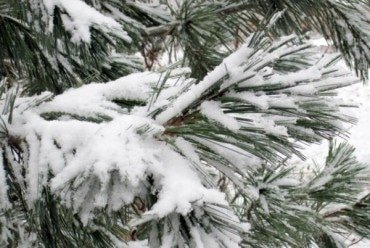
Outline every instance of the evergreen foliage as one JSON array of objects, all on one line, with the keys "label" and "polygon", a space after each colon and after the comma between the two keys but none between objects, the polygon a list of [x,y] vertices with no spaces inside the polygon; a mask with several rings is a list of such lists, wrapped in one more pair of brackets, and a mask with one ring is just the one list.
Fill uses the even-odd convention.
[{"label": "evergreen foliage", "polygon": [[[364,0],[298,0],[169,1],[69,0],[0,0],[0,105],[1,109],[0,132],[0,247],[296,247],[346,247],[345,236],[351,234],[370,239],[370,202],[368,169],[355,159],[353,146],[333,141],[336,136],[346,136],[343,124],[356,122],[354,118],[342,113],[341,109],[350,106],[336,98],[336,89],[351,85],[367,78],[370,59],[370,3]],[[300,169],[288,162],[293,154],[305,160],[301,150],[305,145],[319,142],[324,139],[330,140],[330,147],[325,164],[319,165],[316,171],[300,176]],[[323,54],[309,40],[314,32],[320,33],[341,53]],[[339,63],[342,57],[358,76]]]}]

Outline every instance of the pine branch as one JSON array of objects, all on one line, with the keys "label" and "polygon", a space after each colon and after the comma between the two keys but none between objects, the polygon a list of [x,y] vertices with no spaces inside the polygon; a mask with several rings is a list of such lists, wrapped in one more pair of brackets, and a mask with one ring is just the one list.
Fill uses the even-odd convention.
[{"label": "pine branch", "polygon": [[[146,247],[178,246],[199,247],[303,247],[320,246],[343,247],[340,235],[347,233],[369,236],[368,195],[362,196],[360,191],[368,185],[367,173],[354,157],[352,148],[344,144],[331,146],[326,163],[318,173],[303,179],[295,176],[296,169],[289,166],[287,160],[294,154],[304,158],[300,151],[303,145],[345,134],[341,123],[354,123],[354,118],[340,113],[341,108],[350,106],[334,98],[336,89],[357,83],[358,79],[337,63],[341,58],[337,54],[317,56],[317,50],[300,35],[280,36],[286,32],[303,33],[306,29],[335,30],[339,43],[350,40],[337,30],[339,24],[353,33],[361,33],[352,22],[359,10],[355,6],[329,1],[263,1],[185,1],[176,8],[170,6],[133,1],[78,0],[74,2],[96,18],[78,22],[82,17],[65,1],[56,0],[49,9],[40,0],[38,8],[30,2],[16,1],[13,7],[6,1],[0,0],[0,29],[7,35],[1,35],[0,56],[3,84],[0,89],[0,218],[1,246],[32,246],[61,247],[70,246],[127,247],[138,245]],[[141,62],[132,53],[151,54],[146,67],[156,70],[154,62],[168,43],[175,49],[182,48],[185,58],[156,72],[131,73],[140,69]],[[366,44],[360,40],[357,47],[344,48],[351,56],[362,49],[366,51]],[[27,98],[13,86],[19,82],[22,91],[28,86],[34,87]],[[51,89],[55,94],[45,92],[39,95],[31,94]],[[89,83],[93,80],[110,81],[106,83]],[[367,19],[361,19],[360,24],[366,27]],[[328,17],[333,22],[324,24]],[[239,48],[242,40],[248,41]],[[29,84],[39,79],[41,83]],[[39,21],[30,23],[28,18]],[[311,20],[306,14],[313,13]]]},{"label": "pine branch", "polygon": [[[235,30],[239,30],[245,35],[236,39],[242,39],[248,36],[259,28],[264,19],[270,18],[269,13],[284,11],[284,13],[280,19],[270,32],[277,37],[293,32],[301,34],[305,34],[309,31],[316,31],[324,35],[329,42],[333,42],[335,47],[342,53],[347,63],[350,67],[355,69],[359,76],[365,80],[367,75],[369,60],[367,56],[369,49],[368,41],[363,37],[368,37],[367,25],[367,20],[363,18],[357,21],[356,16],[367,16],[369,11],[369,2],[362,0],[355,0],[344,3],[339,1],[313,1],[309,0],[299,1],[284,0],[279,2],[267,0],[260,1],[235,1],[224,3],[211,3],[207,2],[202,5],[205,8],[213,9],[214,13],[214,20],[227,22],[228,18],[236,17],[237,20],[233,19],[229,24],[229,28],[224,28],[225,31],[233,33],[235,38]],[[184,20],[180,14],[174,20],[159,26],[149,27],[142,33],[148,37],[159,36],[171,36],[179,38],[178,29],[182,29],[187,23],[195,21],[189,17]],[[227,37],[216,36],[220,43],[224,45],[228,42]],[[190,60],[196,59],[196,56],[189,55]],[[195,1],[185,1],[185,3],[191,3]]]},{"label": "pine branch", "polygon": [[[18,75],[11,75],[14,81],[23,81],[22,84],[27,84],[27,91],[31,93],[39,93],[45,90],[60,93],[67,88],[91,82],[92,80],[103,81],[108,81],[133,72],[143,70],[142,61],[136,57],[125,55],[133,51],[130,47],[130,39],[121,28],[120,24],[96,11],[94,13],[101,16],[98,20],[104,19],[105,22],[92,25],[83,41],[77,36],[85,33],[80,30],[85,27],[75,27],[76,31],[66,30],[68,20],[73,22],[74,15],[67,17],[69,13],[62,6],[55,6],[52,15],[48,16],[44,5],[40,2],[40,9],[35,9],[31,3],[15,0],[4,5],[7,15],[2,24],[2,39],[1,44],[6,46],[0,56],[1,63],[13,63]],[[30,26],[26,24],[27,18],[33,18]],[[112,27],[108,26],[107,21],[114,23]],[[138,36],[131,32],[137,41]],[[78,4],[86,5],[79,0]],[[48,32],[39,32],[44,29]],[[10,20],[8,15],[12,15]],[[75,43],[71,42],[75,38]]]},{"label": "pine branch", "polygon": [[[245,244],[255,247],[265,247],[289,245],[293,247],[309,247],[314,244],[323,247],[330,245],[337,247],[345,247],[339,237],[351,233],[356,233],[363,237],[368,235],[366,220],[370,217],[362,210],[361,219],[365,222],[356,222],[358,217],[356,214],[359,208],[367,206],[368,195],[359,198],[362,190],[368,183],[367,172],[364,166],[358,163],[353,155],[354,149],[346,144],[333,145],[330,149],[325,166],[321,170],[319,174],[304,182],[297,180],[293,168],[274,170],[266,168],[257,169],[247,177],[246,187],[248,191],[241,196],[235,207],[240,215],[250,221],[252,228],[249,235],[245,239]],[[263,243],[257,242],[262,239],[266,241]]]},{"label": "pine branch", "polygon": [[297,1],[284,0],[279,2],[267,0],[257,1],[257,5],[254,10],[264,17],[265,10],[272,6],[276,11],[285,10],[285,14],[277,23],[275,30],[278,35],[294,32],[297,33],[305,33],[308,31],[316,31],[324,35],[329,42],[333,42],[335,47],[341,52],[347,63],[350,67],[355,69],[359,76],[364,80],[368,77],[368,69],[369,59],[367,56],[369,49],[369,45],[365,37],[368,37],[367,22],[366,18],[356,18],[362,16],[367,16],[369,12],[369,2],[365,0],[337,1],[326,0],[324,1],[313,1],[309,0]]},{"label": "pine branch", "polygon": [[[257,157],[274,163],[292,153],[298,153],[296,145],[288,141],[285,137],[291,136],[306,142],[318,141],[322,138],[329,138],[328,131],[335,133],[340,132],[336,124],[331,124],[327,121],[333,118],[333,112],[324,102],[320,95],[324,96],[327,91],[356,82],[355,78],[335,73],[336,69],[332,65],[338,60],[336,56],[325,59],[313,66],[314,61],[305,60],[305,54],[310,54],[308,45],[292,45],[288,50],[286,46],[294,42],[295,38],[291,36],[276,43],[271,43],[264,38],[258,43],[243,47],[239,51],[228,58],[198,84],[188,85],[181,90],[176,98],[165,108],[161,107],[161,112],[155,116],[156,120],[166,125],[166,134],[178,135],[200,146],[198,139],[203,140],[213,141],[217,144],[227,144]],[[297,98],[290,104],[278,104],[279,96]],[[277,122],[271,122],[271,128],[264,129],[263,124],[269,122],[263,118],[271,119],[273,115],[279,117]],[[301,61],[300,66],[291,69],[289,60],[294,61],[298,65],[297,58]],[[351,122],[351,118],[337,116],[334,118]],[[330,85],[331,75],[337,79],[334,84]],[[325,132],[319,130],[325,125]]]}]

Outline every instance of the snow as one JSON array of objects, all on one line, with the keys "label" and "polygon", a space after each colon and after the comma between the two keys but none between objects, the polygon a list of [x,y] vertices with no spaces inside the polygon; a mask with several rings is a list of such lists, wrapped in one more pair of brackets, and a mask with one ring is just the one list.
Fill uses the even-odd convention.
[{"label": "snow", "polygon": [[260,114],[247,114],[243,116],[250,118],[252,120],[253,120],[251,124],[250,125],[256,128],[260,128],[260,129],[265,131],[268,134],[272,134],[280,136],[288,136],[287,129],[287,128],[281,125],[277,125],[271,116]]},{"label": "snow", "polygon": [[107,2],[102,4],[108,9],[109,10],[110,10],[112,17],[116,20],[121,20],[129,24],[137,26],[135,27],[145,28],[145,26],[141,23],[132,18],[129,17],[122,13],[121,10],[118,9],[113,6]]},{"label": "snow", "polygon": [[[97,27],[107,32],[114,32],[115,35],[127,41],[127,42],[131,42],[131,39],[125,31],[123,31],[121,25],[112,18],[104,15],[95,9],[84,2],[80,0],[42,0],[47,10],[48,16],[53,16],[55,7],[57,7],[65,11],[68,14],[62,14],[62,18],[64,26],[67,30],[71,32],[72,36],[71,40],[76,43],[82,42],[90,43],[91,39],[91,34],[90,29],[92,26]],[[52,30],[52,24],[50,21],[50,25],[49,29]]]},{"label": "snow", "polygon": [[194,171],[190,169],[189,162],[180,155],[168,149],[164,148],[161,156],[164,167],[163,174],[163,180],[161,180],[161,190],[158,201],[146,215],[154,215],[160,218],[176,210],[176,212],[185,215],[192,210],[192,204],[202,205],[205,202],[210,203],[214,203],[222,205],[227,205],[224,194],[214,189],[207,189],[202,186],[202,183]]},{"label": "snow", "polygon": [[[88,224],[93,215],[94,209],[108,207],[109,210],[117,210],[130,203],[148,189],[145,185],[147,175],[152,175],[154,182],[153,186],[158,193],[158,202],[144,215],[153,218],[163,218],[175,212],[186,216],[196,205],[211,204],[226,205],[225,195],[217,190],[206,188],[194,168],[191,162],[156,138],[160,134],[164,132],[164,127],[146,115],[146,105],[126,112],[111,101],[118,99],[148,102],[153,87],[160,78],[159,74],[143,73],[132,75],[104,84],[92,84],[69,90],[63,94],[41,104],[29,105],[32,99],[21,99],[15,104],[21,112],[14,112],[14,123],[9,129],[14,136],[25,137],[29,148],[25,150],[27,162],[26,172],[27,190],[27,202],[32,209],[33,202],[39,198],[41,185],[49,185],[49,171],[54,175],[50,182],[51,189],[60,195],[64,203],[77,209],[84,224]],[[54,120],[46,120],[39,115],[50,112],[74,114],[86,118],[102,115],[108,116],[112,119],[98,123],[59,117]],[[194,157],[195,151],[189,143],[179,138],[176,143],[187,156]],[[169,85],[179,81],[175,78],[168,81]],[[47,94],[35,98],[46,98]],[[195,158],[197,163],[200,164],[200,159]],[[162,92],[168,96],[166,89]],[[71,185],[75,190],[69,190]],[[0,195],[3,198],[1,190]]]},{"label": "snow", "polygon": [[227,96],[236,98],[237,99],[248,102],[257,107],[263,110],[267,110],[270,106],[269,101],[269,97],[267,96],[263,93],[256,92],[256,93],[249,92],[245,92],[237,93],[232,92],[232,93],[227,94]]},{"label": "snow", "polygon": [[127,115],[116,119],[106,124],[101,125],[90,138],[89,138],[81,145],[81,149],[77,151],[75,157],[68,166],[63,169],[52,181],[52,187],[56,189],[65,186],[66,183],[85,171],[91,170],[101,181],[104,188],[108,182],[109,174],[112,170],[118,170],[120,176],[132,184],[134,187],[138,185],[140,179],[144,178],[144,174],[149,164],[153,170],[158,170],[158,166],[155,150],[151,148],[152,142],[140,139],[140,137],[136,132],[138,128],[147,125],[151,127],[151,132],[157,133],[163,131],[162,127],[157,126],[149,122],[147,118],[144,118]]},{"label": "snow", "polygon": [[121,99],[145,102],[149,97],[152,90],[151,86],[159,80],[159,75],[148,73],[134,73],[127,76],[105,84],[99,83],[92,83],[76,89],[70,89],[61,95],[56,96],[53,100],[42,105],[39,110],[41,113],[48,112],[57,112],[75,114],[84,117],[90,117],[107,116],[113,118],[120,115],[122,110],[119,106],[112,102],[112,100],[121,100]]},{"label": "snow", "polygon": [[217,122],[223,126],[231,130],[235,131],[240,130],[241,126],[235,118],[229,115],[224,114],[223,110],[221,108],[221,103],[214,101],[205,101],[201,104],[200,109],[200,111],[203,115],[212,120]]},{"label": "snow", "polygon": [[171,106],[157,116],[156,119],[158,122],[163,124],[174,117],[178,115],[192,103],[201,97],[201,95],[213,85],[217,83],[222,79],[228,74],[228,70],[238,69],[237,65],[241,64],[245,59],[252,51],[247,45],[242,46],[239,50],[223,60],[223,62],[212,71],[207,74],[202,81],[195,85],[192,85],[187,91],[182,94],[173,102]]}]

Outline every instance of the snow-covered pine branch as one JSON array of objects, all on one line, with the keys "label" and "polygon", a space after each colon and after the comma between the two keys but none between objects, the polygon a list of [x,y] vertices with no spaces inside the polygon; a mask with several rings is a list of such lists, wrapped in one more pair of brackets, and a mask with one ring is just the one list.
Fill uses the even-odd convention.
[{"label": "snow-covered pine branch", "polygon": [[134,72],[143,71],[143,59],[135,53],[140,49],[143,39],[142,35],[147,25],[155,25],[160,24],[170,19],[168,11],[163,4],[145,4],[134,1],[104,1],[96,0],[92,1],[76,0],[13,0],[8,1],[0,0],[0,41],[2,48],[1,56],[2,64],[6,61],[10,66],[9,71],[1,69],[1,74],[9,78],[15,76],[21,79],[22,84],[29,94],[41,93],[46,90],[58,94],[69,88],[96,81],[105,82],[114,80]]},{"label": "snow-covered pine branch", "polygon": [[[11,121],[4,123],[3,130],[7,138],[2,140],[2,150],[3,162],[0,169],[1,209],[3,215],[11,215],[13,218],[0,218],[3,242],[16,242],[14,228],[34,231],[25,232],[19,242],[29,240],[30,245],[39,245],[37,224],[31,228],[32,222],[23,222],[30,218],[39,223],[38,214],[41,206],[60,211],[74,220],[66,226],[61,225],[54,231],[66,239],[76,236],[69,232],[70,225],[85,229],[90,236],[97,232],[116,246],[134,245],[128,240],[149,240],[151,247],[171,247],[181,244],[197,247],[239,247],[248,231],[249,220],[239,215],[234,204],[224,193],[221,185],[223,180],[230,181],[234,192],[249,194],[245,185],[251,171],[266,167],[273,169],[293,153],[299,154],[300,142],[314,142],[324,138],[330,138],[342,131],[341,124],[353,120],[339,111],[343,103],[334,100],[334,89],[358,82],[346,69],[336,64],[338,56],[313,57],[311,46],[301,42],[294,36],[283,37],[276,42],[262,36],[252,36],[249,42],[227,58],[204,78],[198,82],[188,76],[189,69],[173,69],[163,73],[136,73],[108,83],[93,83],[53,96],[49,93],[31,97],[18,97],[14,104]],[[108,225],[105,216],[118,214],[113,224]],[[1,105],[6,108],[9,98],[4,98]],[[6,121],[9,114],[6,110],[1,118]],[[47,202],[50,197],[55,200]]]},{"label": "snow-covered pine branch", "polygon": [[320,164],[318,170],[310,176],[306,174],[302,180],[298,180],[296,168],[290,166],[273,169],[266,167],[251,169],[249,174],[246,178],[247,193],[237,193],[236,198],[238,215],[250,221],[251,229],[244,241],[247,247],[279,247],[284,245],[294,247],[304,247],[314,245],[318,247],[347,247],[345,237],[352,234],[356,234],[360,236],[366,236],[369,231],[369,226],[362,224],[369,219],[369,192],[365,190],[368,185],[369,172],[365,165],[359,163],[354,156],[354,148],[347,144],[337,144],[333,141],[325,164]]}]

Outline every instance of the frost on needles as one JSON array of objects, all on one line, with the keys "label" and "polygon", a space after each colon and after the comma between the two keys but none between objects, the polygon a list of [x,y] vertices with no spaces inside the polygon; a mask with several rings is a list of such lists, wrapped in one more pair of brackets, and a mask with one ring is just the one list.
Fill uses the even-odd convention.
[{"label": "frost on needles", "polygon": [[[328,138],[341,131],[342,122],[352,121],[351,117],[341,114],[339,110],[345,104],[334,99],[335,89],[355,83],[357,79],[336,63],[339,57],[335,55],[316,58],[311,56],[311,45],[298,43],[296,36],[288,36],[274,42],[264,37],[251,41],[229,56],[200,82],[188,77],[189,70],[185,68],[161,73],[147,72],[133,74],[105,84],[95,83],[69,90],[57,96],[47,93],[32,97],[19,97],[15,100],[11,123],[3,123],[3,130],[8,138],[8,144],[3,141],[0,180],[2,243],[15,242],[16,230],[23,230],[19,241],[38,246],[38,230],[34,228],[44,220],[37,215],[52,201],[59,218],[74,218],[73,223],[60,223],[56,232],[66,238],[74,235],[69,225],[75,225],[91,235],[97,232],[118,247],[135,247],[146,244],[152,247],[172,247],[182,243],[196,247],[235,247],[252,242],[261,223],[256,219],[259,214],[266,215],[286,210],[276,210],[277,205],[261,192],[262,187],[285,190],[293,185],[295,190],[311,196],[309,190],[334,179],[336,170],[328,169],[327,178],[308,182],[286,179],[291,176],[278,166],[293,153],[300,155],[296,141],[313,142]],[[305,208],[295,207],[296,199],[289,199],[291,215],[306,212],[324,222],[324,217],[317,209],[310,207],[318,199],[303,199],[308,203]],[[256,186],[254,174],[266,170],[283,178],[267,180]],[[331,232],[317,225],[318,230],[335,239]],[[250,206],[245,201],[261,204],[261,209]],[[327,166],[337,166],[337,160]],[[3,110],[8,106],[3,100]],[[339,156],[348,156],[339,152]]]}]

